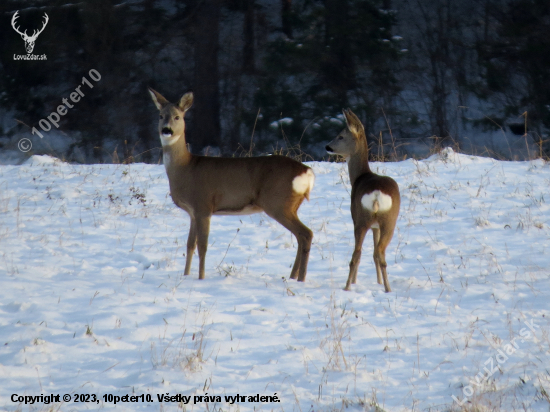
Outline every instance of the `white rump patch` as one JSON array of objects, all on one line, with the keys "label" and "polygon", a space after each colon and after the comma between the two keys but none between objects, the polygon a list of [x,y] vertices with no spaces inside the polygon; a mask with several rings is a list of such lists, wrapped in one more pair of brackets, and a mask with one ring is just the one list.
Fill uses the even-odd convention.
[{"label": "white rump patch", "polygon": [[307,172],[301,174],[295,177],[292,182],[292,187],[294,191],[299,194],[304,194],[309,193],[312,189],[314,184],[315,176],[312,170],[308,168]]},{"label": "white rump patch", "polygon": [[392,200],[391,196],[383,193],[379,190],[376,190],[371,193],[363,195],[361,202],[363,208],[369,211],[374,213],[379,212],[385,212],[391,209],[392,204]]}]

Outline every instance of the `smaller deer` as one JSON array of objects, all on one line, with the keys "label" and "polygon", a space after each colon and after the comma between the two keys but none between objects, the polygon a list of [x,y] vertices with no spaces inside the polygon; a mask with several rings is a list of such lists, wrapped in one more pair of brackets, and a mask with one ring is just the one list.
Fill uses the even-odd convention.
[{"label": "smaller deer", "polygon": [[153,89],[148,88],[153,101],[160,112],[158,130],[163,150],[163,158],[169,182],[171,196],[175,204],[189,214],[191,221],[187,244],[187,255],[184,275],[189,275],[194,251],[198,246],[199,264],[199,279],[205,279],[205,263],[211,215],[243,215],[264,212],[294,234],[298,242],[298,249],[290,278],[305,281],[308,261],[312,240],[312,231],[299,220],[297,212],[304,199],[308,199],[313,186],[315,177],[311,169],[299,162],[284,156],[269,156],[242,158],[228,158],[197,156],[190,153],[187,147],[185,136],[185,114],[193,102],[193,92],[188,92],[174,105]]},{"label": "smaller deer", "polygon": [[346,121],[347,127],[331,142],[326,147],[327,153],[342,155],[347,159],[350,181],[352,185],[351,202],[351,212],[354,225],[355,247],[350,264],[350,270],[347,282],[344,290],[350,290],[350,285],[356,283],[358,267],[360,262],[363,242],[368,229],[372,229],[374,245],[374,251],[373,256],[377,273],[377,280],[380,285],[383,279],[386,293],[391,291],[386,270],[387,266],[385,252],[392,238],[400,208],[400,195],[397,183],[390,177],[377,175],[370,170],[368,159],[368,149],[365,132],[363,125],[356,115],[349,109],[343,111]]}]

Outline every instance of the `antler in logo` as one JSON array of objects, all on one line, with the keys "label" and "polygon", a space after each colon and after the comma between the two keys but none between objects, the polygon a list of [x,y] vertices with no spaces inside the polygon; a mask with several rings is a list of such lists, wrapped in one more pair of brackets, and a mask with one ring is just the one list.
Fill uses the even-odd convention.
[{"label": "antler in logo", "polygon": [[20,32],[19,27],[16,27],[16,21],[18,17],[18,11],[16,11],[12,18],[11,24],[14,30],[19,34],[20,34],[25,43],[25,47],[28,54],[32,53],[36,40],[39,35],[44,29],[48,23],[49,19],[48,15],[45,12],[43,17],[45,18],[42,28],[39,30],[34,30],[31,36],[26,35],[26,29],[24,32]]}]

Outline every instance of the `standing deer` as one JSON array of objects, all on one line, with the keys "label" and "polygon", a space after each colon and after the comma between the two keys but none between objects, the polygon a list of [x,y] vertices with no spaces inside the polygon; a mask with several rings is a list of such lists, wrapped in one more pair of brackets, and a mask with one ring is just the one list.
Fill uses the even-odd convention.
[{"label": "standing deer", "polygon": [[28,54],[31,54],[34,48],[36,40],[46,26],[49,20],[48,14],[44,13],[44,20],[42,28],[38,30],[34,30],[32,35],[30,36],[26,34],[27,30],[21,32],[17,26],[16,28],[16,21],[18,17],[18,10],[13,15],[11,23],[14,30],[19,34],[20,34],[25,43],[25,47]]},{"label": "standing deer", "polygon": [[347,159],[350,181],[352,185],[351,202],[351,212],[354,225],[355,247],[350,264],[350,270],[345,290],[350,290],[350,285],[356,283],[358,267],[360,262],[364,238],[369,228],[373,231],[374,251],[373,256],[376,268],[378,284],[382,284],[383,279],[386,293],[391,291],[386,268],[385,251],[392,238],[400,208],[400,195],[397,183],[390,177],[377,175],[370,170],[368,159],[368,149],[364,127],[359,119],[351,110],[343,110],[347,127],[332,141],[326,147],[327,153],[342,155]]},{"label": "standing deer", "polygon": [[199,267],[199,279],[205,279],[205,258],[210,226],[211,215],[246,215],[263,211],[290,231],[297,238],[298,248],[290,278],[305,281],[313,232],[298,219],[297,212],[304,199],[308,199],[314,183],[314,174],[310,168],[292,159],[282,156],[269,156],[245,158],[226,158],[198,156],[189,153],[185,138],[185,125],[184,116],[193,103],[193,93],[189,92],[183,95],[177,104],[172,104],[157,92],[149,88],[151,96],[160,113],[158,128],[163,149],[163,160],[168,177],[171,195],[175,204],[190,215],[190,227],[187,244],[185,275],[190,273],[193,253],[198,243]]}]

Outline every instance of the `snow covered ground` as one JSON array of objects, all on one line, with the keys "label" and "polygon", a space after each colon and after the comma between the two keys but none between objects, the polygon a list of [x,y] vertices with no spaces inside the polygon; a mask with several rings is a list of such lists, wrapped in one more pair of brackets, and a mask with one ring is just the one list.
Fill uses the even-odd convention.
[{"label": "snow covered ground", "polygon": [[[508,162],[456,154],[449,150],[426,160],[371,164],[373,170],[392,176],[401,186],[402,206],[397,229],[387,254],[389,276],[393,292],[386,295],[376,282],[371,237],[367,235],[357,283],[352,292],[343,292],[353,245],[348,176],[345,164],[311,162],[317,177],[311,200],[301,206],[300,217],[315,233],[306,283],[302,284],[288,279],[297,244],[288,231],[264,215],[212,218],[206,280],[197,280],[198,258],[194,258],[192,276],[183,277],[185,243],[189,224],[187,215],[172,204],[163,165],[71,165],[43,156],[35,156],[22,166],[0,166],[0,408],[11,411],[59,411],[113,409],[115,396],[142,396],[137,403],[118,402],[115,410],[188,411],[320,411],[337,410],[400,411],[489,410],[521,410],[548,411],[550,403],[550,308],[550,166],[542,161]],[[25,405],[17,400],[39,395],[61,395],[53,404]],[[182,395],[180,402],[158,402],[158,395]],[[240,394],[232,405],[224,397]],[[70,402],[61,401],[64,394],[70,395]],[[207,394],[209,403],[197,400]]]}]

